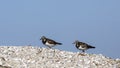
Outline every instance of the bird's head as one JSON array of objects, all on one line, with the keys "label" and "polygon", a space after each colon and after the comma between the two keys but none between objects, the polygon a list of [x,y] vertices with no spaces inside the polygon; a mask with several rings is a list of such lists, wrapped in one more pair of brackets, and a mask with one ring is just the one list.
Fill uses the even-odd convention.
[{"label": "bird's head", "polygon": [[47,37],[43,36],[39,39],[42,40],[43,40]]},{"label": "bird's head", "polygon": [[74,40],[76,41],[71,44],[78,44],[79,41],[78,40]]}]

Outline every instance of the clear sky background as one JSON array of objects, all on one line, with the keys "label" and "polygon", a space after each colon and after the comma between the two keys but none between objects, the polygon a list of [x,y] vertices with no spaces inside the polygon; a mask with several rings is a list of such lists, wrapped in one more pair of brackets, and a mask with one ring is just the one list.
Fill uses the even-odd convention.
[{"label": "clear sky background", "polygon": [[96,47],[96,49],[90,49],[86,51],[87,53],[102,54],[109,57],[114,58],[120,58],[120,31],[120,0],[0,0],[0,45],[7,45],[13,46],[11,45],[19,46],[23,46],[30,45],[40,47],[45,47],[41,42],[39,39],[43,35],[47,37],[55,40],[59,42],[63,43],[63,45],[54,47],[54,48],[62,50],[74,52],[78,52],[78,51],[72,43],[76,40],[77,40],[88,43],[89,44]]}]

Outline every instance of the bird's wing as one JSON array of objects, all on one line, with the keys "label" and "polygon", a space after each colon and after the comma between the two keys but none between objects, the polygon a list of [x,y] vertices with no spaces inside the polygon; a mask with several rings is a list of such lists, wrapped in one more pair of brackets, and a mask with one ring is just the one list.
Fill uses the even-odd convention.
[{"label": "bird's wing", "polygon": [[47,39],[48,43],[55,44],[57,42],[51,39]]},{"label": "bird's wing", "polygon": [[89,45],[87,43],[81,42],[80,41],[80,45]]}]

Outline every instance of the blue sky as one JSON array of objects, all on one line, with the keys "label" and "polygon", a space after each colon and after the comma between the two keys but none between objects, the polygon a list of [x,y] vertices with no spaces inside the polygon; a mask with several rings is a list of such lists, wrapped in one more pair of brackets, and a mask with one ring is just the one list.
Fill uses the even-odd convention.
[{"label": "blue sky", "polygon": [[88,53],[102,54],[113,58],[120,58],[120,53],[119,55],[120,49],[120,44],[119,46],[120,38],[120,0],[89,0],[85,1],[81,0],[1,0],[0,3],[0,45],[11,45],[21,46],[29,45],[41,47],[45,47],[41,42],[39,39],[43,35],[47,37],[63,43],[63,45],[54,47],[54,48],[73,52],[78,52],[78,51],[72,43],[76,40],[77,40],[88,43],[89,44],[96,47],[96,49],[92,49],[85,51]]}]

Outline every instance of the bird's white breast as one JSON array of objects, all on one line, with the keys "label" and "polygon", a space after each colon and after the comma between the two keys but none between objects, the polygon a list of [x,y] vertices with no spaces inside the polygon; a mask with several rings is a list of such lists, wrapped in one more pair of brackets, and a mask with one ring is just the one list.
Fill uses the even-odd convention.
[{"label": "bird's white breast", "polygon": [[45,45],[53,47],[51,46],[56,46],[53,44],[49,44],[47,41]]},{"label": "bird's white breast", "polygon": [[81,46],[80,45],[79,49],[84,50],[86,50],[86,48]]}]

